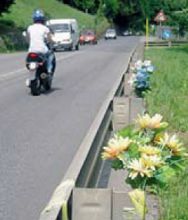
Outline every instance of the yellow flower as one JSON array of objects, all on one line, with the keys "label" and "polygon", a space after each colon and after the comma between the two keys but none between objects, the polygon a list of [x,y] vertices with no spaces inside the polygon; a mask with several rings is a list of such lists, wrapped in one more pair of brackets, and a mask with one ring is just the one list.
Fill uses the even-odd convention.
[{"label": "yellow flower", "polygon": [[172,154],[172,155],[177,156],[181,155],[181,154],[184,150],[183,146],[182,148],[182,144],[179,140],[176,135],[169,136],[167,133],[165,133],[163,138],[160,139],[159,144],[163,144],[161,145],[168,147]]},{"label": "yellow flower", "polygon": [[108,143],[108,146],[103,147],[103,151],[104,150],[102,154],[102,158],[105,159],[114,159],[118,157],[121,153],[127,150],[131,142],[131,141],[128,137],[124,138],[116,136],[113,137],[115,138],[110,139]]},{"label": "yellow flower", "polygon": [[168,124],[165,122],[161,122],[163,117],[159,114],[156,114],[152,117],[149,116],[149,114],[146,114],[143,116],[138,115],[138,120],[137,118],[136,122],[142,130],[143,129],[147,128],[152,129],[157,129],[162,127],[166,127]]},{"label": "yellow flower", "polygon": [[157,134],[154,138],[154,143],[157,143],[157,145],[164,136],[164,134],[162,133]]},{"label": "yellow flower", "polygon": [[158,144],[160,144],[164,146],[165,145],[168,143],[170,136],[169,137],[168,133],[165,132],[164,135],[158,138]]},{"label": "yellow flower", "polygon": [[142,156],[142,157],[144,165],[149,169],[154,170],[159,167],[160,167],[165,164],[163,160],[162,162],[162,158],[156,155],[149,156],[145,155]]},{"label": "yellow flower", "polygon": [[138,159],[140,160],[134,159],[128,164],[128,168],[131,169],[131,173],[130,171],[129,176],[131,179],[135,179],[139,174],[141,177],[148,176],[146,177],[151,177],[152,175],[152,170],[148,169],[145,164],[142,158]]},{"label": "yellow flower", "polygon": [[161,127],[161,121],[163,117],[159,114],[155,114],[151,119],[149,124],[149,128],[152,129],[156,129]]},{"label": "yellow flower", "polygon": [[136,122],[140,127],[142,129],[148,128],[149,123],[151,119],[149,115],[147,114],[146,114],[143,116],[138,115],[138,120],[137,118]]},{"label": "yellow flower", "polygon": [[150,146],[142,146],[144,147],[139,147],[138,151],[142,153],[140,154],[144,154],[149,156],[156,155],[160,155],[161,154],[161,150],[159,148]]},{"label": "yellow flower", "polygon": [[135,207],[136,210],[139,215],[140,215],[141,219],[145,219],[145,214],[147,213],[146,200],[145,192],[139,189],[136,189],[128,193],[130,198],[132,202]]}]

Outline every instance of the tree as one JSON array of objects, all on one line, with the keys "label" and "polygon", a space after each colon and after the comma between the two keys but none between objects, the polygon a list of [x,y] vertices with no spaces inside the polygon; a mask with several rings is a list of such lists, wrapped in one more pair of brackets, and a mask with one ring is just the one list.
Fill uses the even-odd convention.
[{"label": "tree", "polygon": [[90,12],[92,13],[95,7],[95,4],[93,0],[75,0],[73,1],[76,7],[81,10],[85,12]]},{"label": "tree", "polygon": [[140,5],[140,1],[136,0],[120,0],[119,3],[119,7],[118,12],[114,20],[115,20],[116,23],[120,25],[123,30],[125,29],[138,30],[143,26],[143,16]]},{"label": "tree", "polygon": [[10,7],[10,5],[14,3],[15,0],[1,0],[0,7],[0,16],[3,12],[7,12],[9,7]]},{"label": "tree", "polygon": [[119,2],[116,0],[104,0],[103,5],[104,9],[104,13],[106,17],[110,20],[113,20],[117,14],[119,9]]},{"label": "tree", "polygon": [[170,5],[172,9],[171,18],[171,22],[178,27],[179,34],[183,36],[185,32],[188,28],[188,1],[186,0],[182,0],[177,2],[175,1],[169,2]]},{"label": "tree", "polygon": [[154,18],[159,11],[162,9],[167,17],[166,25],[174,26],[178,27],[179,30],[182,34],[188,27],[188,0],[138,0],[81,0],[57,0],[66,3],[83,11],[93,14],[99,14],[103,14],[107,17],[109,21],[114,22],[124,27],[129,28],[136,31],[144,30],[146,16],[150,20],[150,24],[155,22]]}]

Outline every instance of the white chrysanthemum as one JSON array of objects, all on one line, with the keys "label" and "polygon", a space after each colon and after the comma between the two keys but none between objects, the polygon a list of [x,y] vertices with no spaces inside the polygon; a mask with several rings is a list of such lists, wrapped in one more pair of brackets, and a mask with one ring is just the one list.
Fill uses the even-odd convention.
[{"label": "white chrysanthemum", "polygon": [[134,159],[128,164],[128,168],[130,169],[129,177],[132,179],[135,179],[139,174],[141,177],[148,176],[146,177],[151,177],[152,175],[152,170],[147,168],[145,165],[145,164],[142,158],[138,159]]},{"label": "white chrysanthemum", "polygon": [[118,157],[122,152],[127,150],[131,142],[131,141],[128,137],[124,138],[120,136],[120,137],[115,135],[114,138],[111,138],[108,143],[108,146],[103,147],[103,151],[104,150],[102,154],[102,158],[105,159],[114,159]]},{"label": "white chrysanthemum", "polygon": [[159,167],[160,167],[165,164],[161,157],[157,155],[155,155],[149,156],[145,154],[141,156],[143,157],[142,158],[144,163],[146,167],[152,170],[154,170]]},{"label": "white chrysanthemum", "polygon": [[160,128],[162,119],[163,117],[159,114],[155,114],[151,119],[149,124],[149,128],[153,129],[158,128]]},{"label": "white chrysanthemum", "polygon": [[175,134],[171,136],[167,135],[169,134],[167,133],[166,132],[162,138],[160,138],[159,143],[160,144],[164,146],[168,147],[172,154],[173,155],[177,156],[181,154],[184,150],[184,147],[183,149],[182,144],[177,137],[177,135]]}]

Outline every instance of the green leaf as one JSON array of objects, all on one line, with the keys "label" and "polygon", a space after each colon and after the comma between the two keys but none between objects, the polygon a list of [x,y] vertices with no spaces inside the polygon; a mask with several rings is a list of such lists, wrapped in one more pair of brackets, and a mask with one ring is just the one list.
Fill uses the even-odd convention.
[{"label": "green leaf", "polygon": [[139,158],[139,155],[138,148],[137,144],[133,143],[129,146],[129,157],[132,158]]},{"label": "green leaf", "polygon": [[125,168],[124,167],[124,165],[122,161],[118,159],[116,159],[112,161],[112,168],[116,170],[121,169]]},{"label": "green leaf", "polygon": [[180,156],[174,156],[170,158],[166,161],[168,162],[170,167],[174,169],[176,172],[180,172],[185,170],[186,166],[185,161],[181,159],[183,158]]},{"label": "green leaf", "polygon": [[118,131],[117,135],[122,137],[126,137],[133,138],[137,133],[134,129],[134,125],[129,125],[131,126],[128,126],[124,128],[119,131]]},{"label": "green leaf", "polygon": [[169,166],[164,166],[159,170],[157,175],[155,175],[156,180],[158,181],[160,186],[164,186],[168,184],[171,179],[176,175],[176,171],[174,169]]},{"label": "green leaf", "polygon": [[144,184],[145,186],[146,178],[145,177],[141,177],[139,174],[136,178],[132,179],[128,176],[127,177],[125,181],[130,185],[131,185],[131,187],[135,189],[136,188],[143,188]]}]

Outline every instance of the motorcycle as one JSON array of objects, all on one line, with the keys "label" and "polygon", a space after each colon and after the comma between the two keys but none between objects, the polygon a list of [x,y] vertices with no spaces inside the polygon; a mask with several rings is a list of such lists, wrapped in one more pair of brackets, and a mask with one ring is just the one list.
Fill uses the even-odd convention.
[{"label": "motorcycle", "polygon": [[47,55],[40,53],[29,52],[26,58],[26,66],[29,71],[29,77],[26,81],[26,86],[30,88],[31,94],[35,96],[40,95],[42,86],[46,91],[49,91],[51,88],[53,76],[54,70],[55,72],[55,67],[56,63],[55,56],[53,58],[52,65],[53,63],[52,73],[48,73],[47,68]]}]

